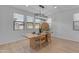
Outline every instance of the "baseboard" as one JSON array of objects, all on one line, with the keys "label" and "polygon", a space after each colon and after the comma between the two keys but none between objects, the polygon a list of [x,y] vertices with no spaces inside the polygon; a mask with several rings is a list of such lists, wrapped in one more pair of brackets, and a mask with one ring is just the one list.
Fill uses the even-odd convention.
[{"label": "baseboard", "polygon": [[70,39],[70,38],[58,36],[53,36],[60,39],[62,39],[69,40],[77,42],[79,42],[79,41],[74,39],[75,40]]},{"label": "baseboard", "polygon": [[21,40],[25,40],[25,38],[21,38],[21,39],[9,41],[3,42],[0,43],[0,45],[3,45],[13,43]]}]

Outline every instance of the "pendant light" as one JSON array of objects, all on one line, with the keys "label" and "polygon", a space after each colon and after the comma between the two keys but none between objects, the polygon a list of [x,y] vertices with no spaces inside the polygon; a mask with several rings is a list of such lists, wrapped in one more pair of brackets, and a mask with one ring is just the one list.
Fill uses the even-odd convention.
[{"label": "pendant light", "polygon": [[41,19],[39,20],[43,20],[42,21],[47,19],[47,15],[46,17],[42,12],[43,11],[45,7],[42,5],[38,5],[39,9],[39,13],[35,13],[35,17]]}]

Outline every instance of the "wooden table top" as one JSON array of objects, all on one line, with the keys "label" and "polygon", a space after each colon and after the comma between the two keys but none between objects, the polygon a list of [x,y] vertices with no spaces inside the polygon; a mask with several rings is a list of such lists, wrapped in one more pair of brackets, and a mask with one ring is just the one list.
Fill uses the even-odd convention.
[{"label": "wooden table top", "polygon": [[45,35],[46,35],[46,33],[42,33],[38,35],[39,34],[34,34],[30,33],[27,35],[25,35],[25,37],[30,39],[31,38],[40,36]]}]

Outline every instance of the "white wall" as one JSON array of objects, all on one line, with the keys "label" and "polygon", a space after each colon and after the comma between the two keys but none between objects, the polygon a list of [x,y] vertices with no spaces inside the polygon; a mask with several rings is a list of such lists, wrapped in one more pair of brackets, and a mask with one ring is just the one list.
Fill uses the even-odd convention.
[{"label": "white wall", "polygon": [[70,40],[77,41],[79,42],[79,31],[74,31],[73,28],[73,14],[78,13],[79,13],[79,8],[76,9],[68,10],[61,12],[55,14],[53,20],[53,32],[55,33],[53,33],[55,37],[57,37]]},{"label": "white wall", "polygon": [[21,13],[22,14],[26,15],[30,16],[28,15],[32,16],[32,14],[28,12],[14,8],[10,6],[0,6],[0,44],[3,44],[15,41],[23,39],[23,35],[26,34],[26,30],[14,31],[13,30],[13,20],[14,22],[13,16],[13,12]]}]

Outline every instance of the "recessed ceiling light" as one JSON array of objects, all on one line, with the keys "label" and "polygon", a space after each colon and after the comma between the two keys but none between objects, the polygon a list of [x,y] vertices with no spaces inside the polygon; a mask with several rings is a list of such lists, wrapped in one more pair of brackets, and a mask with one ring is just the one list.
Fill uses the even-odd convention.
[{"label": "recessed ceiling light", "polygon": [[57,6],[54,6],[54,8],[57,8]]},{"label": "recessed ceiling light", "polygon": [[27,7],[30,5],[25,5]]}]

